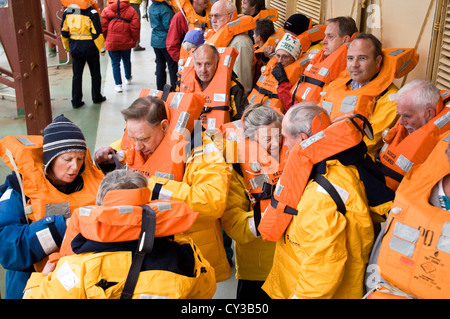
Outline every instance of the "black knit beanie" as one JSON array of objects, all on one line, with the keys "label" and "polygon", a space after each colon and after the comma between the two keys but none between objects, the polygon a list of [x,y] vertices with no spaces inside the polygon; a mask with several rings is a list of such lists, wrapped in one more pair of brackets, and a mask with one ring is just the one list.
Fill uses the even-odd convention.
[{"label": "black knit beanie", "polygon": [[[72,151],[85,151],[87,150],[85,138],[79,127],[61,114],[54,119],[53,122],[45,127],[43,137],[43,161],[45,174],[47,175],[47,170],[50,164],[58,155]],[[84,170],[85,166],[84,163],[80,171],[81,174]]]},{"label": "black knit beanie", "polygon": [[294,33],[297,36],[304,32],[308,30],[310,25],[310,18],[302,14],[292,14],[286,21],[284,25],[284,29]]}]

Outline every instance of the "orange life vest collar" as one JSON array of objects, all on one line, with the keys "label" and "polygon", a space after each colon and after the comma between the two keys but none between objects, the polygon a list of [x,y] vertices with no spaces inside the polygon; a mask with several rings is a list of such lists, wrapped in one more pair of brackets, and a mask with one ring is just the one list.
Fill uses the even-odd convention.
[{"label": "orange life vest collar", "polygon": [[[90,154],[89,149],[87,149],[85,160],[85,171],[81,174],[84,184],[83,189],[77,192],[70,194],[65,194],[57,190],[45,176],[44,171],[42,155],[42,149],[43,137],[39,135],[29,135],[27,136],[7,136],[0,141],[0,156],[8,167],[20,173],[22,181],[23,192],[29,199],[30,206],[25,205],[24,209],[27,217],[33,221],[39,220],[48,215],[62,215],[69,217],[75,208],[95,203],[96,196],[98,187],[104,176],[101,172],[93,163]],[[15,163],[12,163],[8,155],[9,151]],[[13,166],[16,165],[17,169]]]},{"label": "orange life vest collar", "polygon": [[324,58],[324,52],[325,48],[323,46],[320,50],[313,58],[310,64],[306,67],[297,84],[292,88],[291,92],[293,96],[293,103],[304,101],[311,101],[315,103],[319,103],[321,98],[320,93],[324,87],[339,76],[346,68],[346,56],[349,43],[344,43],[336,50],[328,56]]},{"label": "orange life vest collar", "polygon": [[332,156],[359,144],[363,138],[362,132],[368,120],[361,121],[361,119],[349,113],[347,116],[327,126],[329,122],[319,118],[314,124],[319,132],[313,135],[309,138],[297,144],[291,149],[282,174],[276,186],[271,202],[264,214],[258,229],[264,240],[276,241],[282,236],[292,219],[297,213],[297,206],[308,182],[314,165]]},{"label": "orange life vest collar", "polygon": [[217,48],[222,47],[227,47],[235,35],[247,32],[255,28],[256,28],[256,20],[250,16],[246,15],[238,18],[221,27],[218,31],[208,38],[205,42],[206,43],[213,45]]},{"label": "orange life vest collar", "polygon": [[[169,121],[169,127],[162,141],[153,154],[145,159],[140,152],[136,152],[134,148],[134,141],[129,138],[126,128],[122,138],[121,149],[126,155],[126,162],[130,170],[135,171],[139,171],[148,177],[155,175],[178,181],[182,181],[187,155],[186,148],[190,142],[190,135],[193,131],[195,122],[198,118],[205,102],[205,98],[202,94],[173,92],[169,94],[165,103]],[[147,90],[140,93],[144,95]]]},{"label": "orange life vest collar", "polygon": [[336,79],[329,84],[323,91],[322,96],[323,96],[322,105],[328,112],[332,119],[343,114],[350,112],[357,112],[369,118],[372,113],[377,98],[389,88],[395,78],[401,78],[412,70],[418,63],[419,56],[413,48],[400,49],[394,48],[383,49],[383,57],[381,69],[377,76],[372,80],[361,88],[354,90],[349,90],[348,86],[352,79],[346,70]]},{"label": "orange life vest collar", "polygon": [[[388,132],[384,138],[385,142],[377,157],[381,169],[386,178],[386,183],[391,189],[396,190],[404,175],[410,170],[412,166],[423,163],[431,152],[440,139],[444,137],[450,129],[450,102],[447,100],[445,108],[441,97],[436,107],[437,115],[422,127],[410,134],[399,122],[391,129]],[[441,95],[447,96],[449,92],[443,91]]]},{"label": "orange life vest collar", "polygon": [[203,127],[210,132],[216,132],[223,123],[229,122],[231,109],[230,102],[231,79],[233,71],[233,67],[237,57],[238,53],[236,49],[231,47],[218,47],[219,55],[219,60],[215,75],[205,90],[203,90],[195,72],[192,53],[186,63],[181,76],[180,85],[180,92],[194,92],[205,95],[205,101],[201,116]]}]

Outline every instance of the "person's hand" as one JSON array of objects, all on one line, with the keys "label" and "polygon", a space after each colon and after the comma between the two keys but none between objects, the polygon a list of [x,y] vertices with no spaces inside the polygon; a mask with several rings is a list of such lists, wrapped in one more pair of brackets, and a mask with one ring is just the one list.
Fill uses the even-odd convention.
[{"label": "person's hand", "polygon": [[42,271],[42,274],[47,275],[55,270],[56,266],[56,263],[53,263],[49,261],[48,260]]},{"label": "person's hand", "polygon": [[110,146],[104,146],[95,151],[94,155],[94,159],[95,163],[99,164],[103,164],[106,163],[110,164],[114,163],[114,160],[112,156],[115,152],[115,150]]},{"label": "person's hand", "polygon": [[273,46],[268,45],[263,48],[263,53],[266,57],[271,58],[275,55],[275,47]]},{"label": "person's hand", "polygon": [[271,73],[272,73],[278,82],[279,84],[283,82],[289,82],[289,80],[283,67],[279,62],[273,69]]}]

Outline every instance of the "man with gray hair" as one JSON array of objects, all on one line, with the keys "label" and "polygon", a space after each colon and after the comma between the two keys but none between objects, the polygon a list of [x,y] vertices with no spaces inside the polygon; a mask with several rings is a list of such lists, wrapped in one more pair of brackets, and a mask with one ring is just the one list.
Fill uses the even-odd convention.
[{"label": "man with gray hair", "polygon": [[[245,95],[247,96],[253,88],[253,65],[254,53],[253,42],[247,32],[249,30],[242,30],[242,33],[236,34],[226,46],[235,48],[239,53],[234,65],[233,70],[238,77],[244,88]],[[216,34],[219,30],[231,22],[237,20],[237,9],[233,2],[226,0],[219,0],[212,5],[210,17],[211,25]],[[214,45],[216,44],[210,41],[212,37],[206,41]]]},{"label": "man with gray hair", "polygon": [[[273,265],[269,274],[262,288],[272,299],[337,298],[359,298],[363,296],[362,288],[364,271],[373,241],[373,231],[369,205],[357,160],[365,156],[366,147],[362,142],[341,152],[336,147],[336,153],[311,167],[308,156],[299,149],[311,148],[315,141],[304,147],[302,141],[331,127],[327,113],[316,105],[309,103],[305,105],[295,104],[284,116],[282,124],[282,134],[285,139],[285,143],[291,150],[287,163],[275,190],[274,196],[283,192],[295,198],[300,194],[300,199],[294,208],[295,213],[280,238],[277,239]],[[283,184],[282,180],[288,166],[296,169],[291,171],[295,180],[289,179],[293,183]],[[269,206],[258,228],[264,238],[261,226],[268,219]],[[287,211],[283,207],[284,213],[291,214],[292,210]],[[316,140],[320,145],[322,139]]]},{"label": "man with gray hair", "polygon": [[396,108],[399,119],[395,126],[383,134],[384,145],[376,156],[377,162],[386,178],[386,182],[389,187],[395,191],[404,176],[410,169],[414,165],[420,164],[426,159],[433,148],[439,140],[447,133],[450,128],[450,117],[449,108],[444,106],[448,104],[449,92],[441,92],[432,82],[425,80],[418,79],[410,82],[403,86],[398,92],[396,98]]},{"label": "man with gray hair", "polygon": [[302,102],[289,109],[285,115],[283,119],[282,126],[282,134],[284,138],[284,142],[286,146],[290,149],[292,149],[294,145],[308,138],[318,132],[313,131],[311,127],[313,119],[321,113],[327,114],[324,109],[310,102]]}]

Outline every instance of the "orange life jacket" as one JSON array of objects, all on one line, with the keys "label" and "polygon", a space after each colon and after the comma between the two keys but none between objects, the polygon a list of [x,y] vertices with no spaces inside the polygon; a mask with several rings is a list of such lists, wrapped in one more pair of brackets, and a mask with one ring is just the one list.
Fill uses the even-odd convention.
[{"label": "orange life jacket", "polygon": [[328,84],[339,76],[340,73],[346,69],[346,59],[348,43],[344,43],[335,51],[327,57],[324,57],[324,46],[313,58],[310,64],[306,67],[297,84],[292,88],[291,93],[293,97],[293,104],[303,101],[310,101],[316,103],[320,103],[320,94],[324,86]]},{"label": "orange life jacket", "polygon": [[283,171],[289,152],[288,148],[284,144],[282,140],[278,141],[282,146],[279,153],[274,156],[270,154],[257,142],[243,136],[243,128],[241,119],[223,125],[221,129],[224,139],[224,156],[228,163],[239,163],[242,174],[246,184],[246,192],[249,196],[253,206],[256,225],[257,227],[262,214],[260,213],[264,212],[270,201],[275,186]]},{"label": "orange life jacket", "polygon": [[[248,96],[249,104],[258,103],[271,107],[279,113],[284,115],[285,111],[284,106],[278,97],[277,90],[278,82],[271,72],[277,63],[276,57],[273,57],[267,64],[264,69],[255,86]],[[284,68],[285,71],[291,85],[295,85],[300,76],[310,61],[307,54],[300,56],[300,58]]]},{"label": "orange life jacket", "polygon": [[370,119],[372,114],[377,100],[389,87],[395,78],[401,78],[412,70],[418,62],[419,57],[415,49],[409,48],[404,49],[390,48],[388,49],[383,49],[383,57],[381,69],[377,76],[372,80],[361,88],[354,90],[349,90],[348,86],[351,81],[351,78],[346,70],[336,79],[329,84],[322,92],[322,107],[326,109],[332,119],[349,112],[357,112]]},{"label": "orange life jacket", "polygon": [[[281,114],[286,113],[282,102],[278,99],[277,90],[278,82],[272,74],[271,72],[277,63],[277,58],[274,56],[267,64],[261,74],[255,86],[248,96],[249,103],[260,103],[273,108]],[[309,30],[306,31],[297,37],[300,41],[301,45],[301,53],[299,59],[285,68],[285,71],[291,85],[294,86],[310,62],[309,54],[307,52],[313,42],[323,39],[326,26],[318,25]]]},{"label": "orange life jacket", "polygon": [[122,189],[109,191],[103,199],[104,206],[96,206],[96,205],[81,207],[75,210],[66,231],[64,240],[59,251],[50,255],[50,261],[55,262],[62,257],[74,254],[71,246],[72,240],[80,233],[84,238],[100,242],[116,243],[119,242],[137,240],[141,231],[142,213],[142,205],[146,205],[156,212],[156,222],[155,237],[165,237],[181,233],[189,229],[198,217],[198,213],[194,212],[183,202],[158,200],[150,201],[150,190],[146,187],[134,189]]},{"label": "orange life jacket", "polygon": [[[19,181],[22,180],[23,194],[30,199],[24,206],[25,213],[28,219],[35,221],[39,220],[48,215],[63,215],[69,218],[74,209],[79,207],[94,204],[98,188],[104,176],[101,172],[95,165],[92,160],[89,149],[87,149],[85,160],[85,169],[81,175],[84,183],[83,188],[79,191],[69,194],[64,194],[56,189],[45,176],[44,172],[42,144],[43,146],[43,137],[39,135],[29,135],[27,136],[7,136],[0,141],[0,156],[8,167],[21,174],[21,178],[18,177]],[[14,163],[12,163],[8,155],[9,151]]]},{"label": "orange life jacket", "polygon": [[403,177],[410,169],[414,165],[420,164],[424,162],[439,140],[443,138],[450,129],[450,99],[447,98],[446,102],[442,102],[449,93],[445,91],[440,93],[445,95],[439,101],[436,107],[436,116],[423,126],[409,135],[405,127],[398,122],[387,134],[384,138],[385,143],[377,156],[377,161],[386,179],[386,185],[395,191],[400,183]]},{"label": "orange life jacket", "polygon": [[264,214],[258,229],[264,240],[276,241],[282,236],[289,224],[293,216],[297,214],[296,209],[305,188],[309,180],[314,165],[332,156],[359,144],[362,140],[364,134],[362,133],[367,121],[358,115],[350,114],[330,124],[329,119],[322,113],[312,121],[312,126],[313,132],[318,132],[300,143],[297,143],[290,151],[288,159],[281,176],[277,184],[270,204]]},{"label": "orange life jacket", "polygon": [[230,22],[223,26],[216,32],[205,40],[205,44],[206,43],[213,45],[217,48],[222,47],[227,47],[235,35],[248,32],[256,27],[256,20],[252,16],[244,15]]},{"label": "orange life jacket", "polygon": [[255,17],[254,15],[254,20],[256,21],[260,19],[268,19],[274,22],[278,21],[278,16],[279,18],[278,11],[278,10],[274,8],[269,8],[261,10],[260,10],[258,14]]},{"label": "orange life jacket", "polygon": [[275,47],[282,38],[283,37],[285,32],[283,28],[281,28],[277,30],[276,29],[275,33],[270,36],[262,46],[255,50],[255,53],[258,53],[263,52],[264,47],[268,46],[272,46]]},{"label": "orange life jacket", "polygon": [[222,124],[230,121],[230,113],[231,109],[230,102],[231,79],[233,71],[233,67],[238,53],[235,48],[227,47],[218,48],[219,54],[219,60],[215,75],[205,90],[203,90],[195,72],[192,54],[186,63],[181,76],[180,85],[180,92],[196,93],[203,94],[206,98],[203,109],[200,116],[203,126],[207,131],[214,132],[219,129]]},{"label": "orange life jacket", "polygon": [[[140,151],[135,151],[135,145],[133,140],[128,137],[127,129],[125,129],[121,144],[121,149],[125,154],[126,163],[131,171],[140,171],[146,176],[151,176],[155,175],[178,181],[182,180],[184,174],[185,162],[187,157],[190,153],[186,148],[189,144],[191,139],[190,135],[193,131],[195,122],[198,118],[206,99],[203,95],[195,93],[188,93],[170,92],[165,101],[166,111],[169,123],[168,129],[163,139],[153,154],[152,154],[145,160]],[[148,90],[143,90],[140,96],[144,96]],[[153,91],[154,94],[162,94],[157,92]]]},{"label": "orange life jacket", "polygon": [[450,168],[447,156],[445,153],[450,141],[450,136],[448,135],[439,142],[424,163],[418,166],[414,166],[410,173],[405,176],[396,193],[395,199],[385,227],[385,231],[378,258],[377,267],[382,278],[392,285],[404,292],[418,298],[446,299],[450,298],[449,268],[450,260],[450,213],[438,207],[432,206],[429,202],[430,191],[443,177],[450,173]]},{"label": "orange life jacket", "polygon": [[196,13],[194,9],[190,0],[166,0],[171,6],[176,13],[181,11],[186,19],[188,24],[188,29],[191,30],[196,28],[207,29],[211,28],[209,19],[209,15],[211,10],[212,5],[211,1],[208,1],[208,6],[205,10],[206,13],[204,17]]},{"label": "orange life jacket", "polygon": [[69,7],[72,5],[74,5],[80,8],[81,9],[87,9],[90,7],[94,8],[99,14],[100,16],[100,11],[97,2],[94,0],[61,0],[61,4],[65,7]]}]

